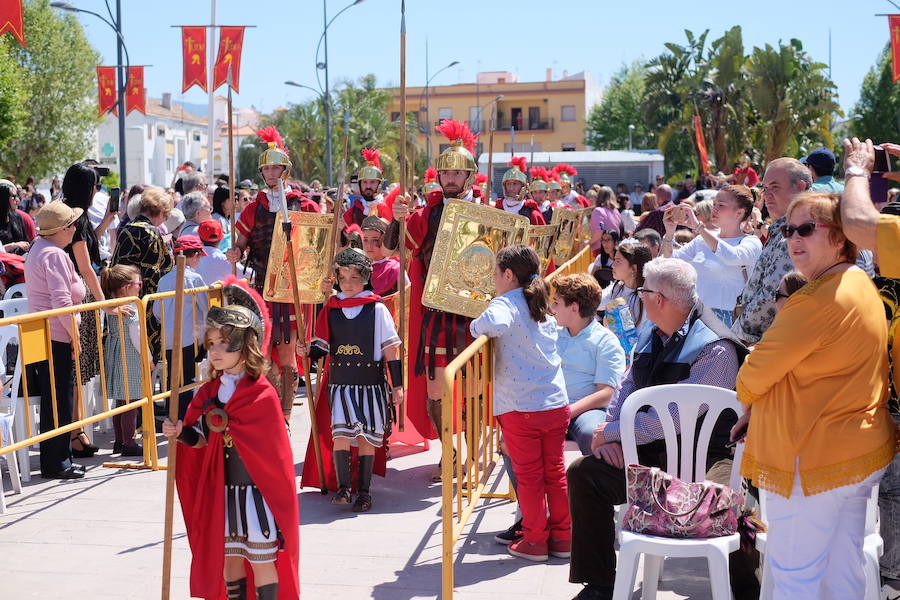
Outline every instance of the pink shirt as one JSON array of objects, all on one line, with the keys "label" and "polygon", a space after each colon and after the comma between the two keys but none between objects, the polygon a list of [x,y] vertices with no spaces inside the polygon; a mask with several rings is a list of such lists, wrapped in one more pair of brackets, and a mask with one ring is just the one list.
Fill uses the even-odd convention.
[{"label": "pink shirt", "polygon": [[[602,223],[602,230],[620,230],[621,222],[621,216],[617,210],[604,207],[596,207],[591,214],[590,221],[590,227],[592,235],[596,234],[601,228]],[[594,250],[601,248],[601,241],[599,240],[594,244],[591,245]]]},{"label": "pink shirt", "polygon": [[[64,250],[39,235],[35,240],[25,260],[25,281],[29,311],[34,312],[77,305],[83,301],[86,291],[83,281],[77,274],[73,264]],[[73,322],[71,315],[49,318],[50,337],[52,341],[69,342],[73,340],[72,330]],[[75,324],[80,323],[80,315],[75,314]]]}]

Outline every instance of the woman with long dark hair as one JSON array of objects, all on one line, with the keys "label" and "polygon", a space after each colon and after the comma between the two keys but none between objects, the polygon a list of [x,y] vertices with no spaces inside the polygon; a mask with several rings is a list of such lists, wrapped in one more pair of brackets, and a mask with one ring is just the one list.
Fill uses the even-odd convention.
[{"label": "woman with long dark hair", "polygon": [[602,232],[601,245],[596,259],[590,269],[590,273],[598,282],[604,290],[611,282],[613,278],[612,271],[616,250],[621,238],[619,230],[615,229],[609,229]]},{"label": "woman with long dark hair", "polygon": [[218,221],[222,228],[223,236],[223,246],[227,245],[227,240],[229,240],[231,235],[231,216],[235,209],[235,202],[227,187],[217,187],[213,194],[212,205],[212,218]]},{"label": "woman with long dark hair", "polygon": [[633,239],[627,239],[618,244],[616,254],[613,261],[612,275],[614,279],[614,283],[605,289],[601,301],[600,310],[605,310],[608,304],[617,298],[623,298],[628,304],[635,326],[639,326],[642,322],[643,314],[643,304],[636,289],[644,285],[643,266],[653,258],[648,247]]},{"label": "woman with long dark hair", "polygon": [[0,183],[0,241],[7,252],[18,254],[24,254],[30,249],[31,243],[23,217],[16,209],[18,202],[18,193],[13,184]]}]

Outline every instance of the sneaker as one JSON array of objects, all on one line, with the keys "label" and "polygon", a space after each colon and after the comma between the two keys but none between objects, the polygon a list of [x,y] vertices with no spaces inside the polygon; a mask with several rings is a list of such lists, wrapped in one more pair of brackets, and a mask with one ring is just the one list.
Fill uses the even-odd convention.
[{"label": "sneaker", "polygon": [[518,521],[506,530],[494,536],[495,541],[504,545],[508,545],[522,538],[522,533],[521,529],[522,525],[522,521],[520,518]]},{"label": "sneaker", "polygon": [[885,579],[881,589],[881,598],[884,600],[900,600],[900,580],[893,580]]},{"label": "sneaker", "polygon": [[114,442],[112,452],[114,454],[121,454],[124,446],[122,442]]},{"label": "sneaker", "polygon": [[341,487],[331,501],[332,504],[351,504],[352,498],[349,488]]},{"label": "sneaker", "polygon": [[571,555],[571,540],[553,540],[551,539],[548,544],[549,554],[558,558],[568,559]]},{"label": "sneaker", "polygon": [[612,600],[613,596],[611,587],[594,584],[585,584],[584,588],[571,600]]},{"label": "sneaker", "polygon": [[535,543],[527,542],[523,539],[511,543],[508,547],[508,551],[511,555],[528,560],[536,562],[544,562],[548,560],[548,548],[546,543]]},{"label": "sneaker", "polygon": [[141,445],[137,444],[131,445],[124,445],[121,451],[121,455],[124,457],[143,457],[143,449]]}]

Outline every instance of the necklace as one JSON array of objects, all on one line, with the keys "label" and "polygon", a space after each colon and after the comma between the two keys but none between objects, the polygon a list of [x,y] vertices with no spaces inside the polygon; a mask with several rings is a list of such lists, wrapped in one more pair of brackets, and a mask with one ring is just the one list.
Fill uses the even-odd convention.
[{"label": "necklace", "polygon": [[837,262],[824,269],[814,276],[811,280],[815,280],[824,275],[828,271],[833,268],[839,265],[850,262],[846,260],[841,260]]}]

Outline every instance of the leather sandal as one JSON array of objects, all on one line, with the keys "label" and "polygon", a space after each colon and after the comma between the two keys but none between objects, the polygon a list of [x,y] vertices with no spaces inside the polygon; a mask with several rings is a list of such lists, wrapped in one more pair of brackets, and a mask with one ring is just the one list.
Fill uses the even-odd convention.
[{"label": "leather sandal", "polygon": [[372,500],[371,495],[365,492],[360,492],[357,497],[352,507],[352,512],[366,512],[370,510],[372,506]]}]

